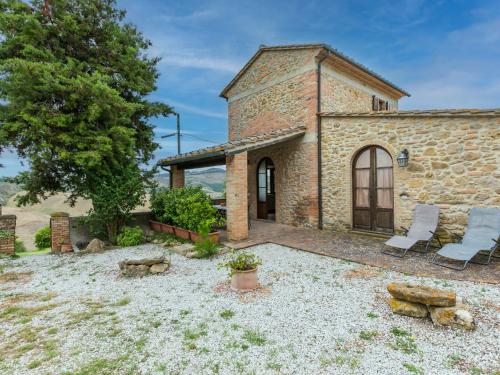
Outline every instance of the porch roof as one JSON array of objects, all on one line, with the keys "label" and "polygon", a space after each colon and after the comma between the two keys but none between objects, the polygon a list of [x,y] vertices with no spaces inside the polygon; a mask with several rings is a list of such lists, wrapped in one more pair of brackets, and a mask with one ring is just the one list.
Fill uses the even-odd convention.
[{"label": "porch roof", "polygon": [[158,161],[158,165],[163,166],[167,166],[176,165],[182,168],[194,168],[213,165],[218,165],[225,164],[225,156],[261,148],[299,137],[305,134],[307,128],[303,125],[280,129],[242,138],[206,148],[196,150],[186,153],[165,158]]}]

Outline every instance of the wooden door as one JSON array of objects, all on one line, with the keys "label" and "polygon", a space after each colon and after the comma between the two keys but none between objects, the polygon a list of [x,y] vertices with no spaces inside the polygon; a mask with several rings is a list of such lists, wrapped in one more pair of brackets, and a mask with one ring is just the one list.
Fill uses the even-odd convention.
[{"label": "wooden door", "polygon": [[353,227],[356,229],[392,233],[394,228],[393,221],[394,214],[393,205],[393,172],[392,159],[389,153],[381,147],[375,146],[370,146],[360,151],[354,160],[353,167]]},{"label": "wooden door", "polygon": [[262,219],[274,219],[275,215],[275,198],[274,165],[270,158],[265,158],[260,161],[257,170],[257,218]]}]

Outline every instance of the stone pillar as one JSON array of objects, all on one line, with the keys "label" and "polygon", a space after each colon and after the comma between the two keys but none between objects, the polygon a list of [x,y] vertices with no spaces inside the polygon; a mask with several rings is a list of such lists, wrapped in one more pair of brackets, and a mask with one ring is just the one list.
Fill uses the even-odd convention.
[{"label": "stone pillar", "polygon": [[4,253],[13,255],[15,252],[15,239],[16,215],[0,215],[0,253]]},{"label": "stone pillar", "polygon": [[64,212],[56,212],[51,214],[50,224],[51,226],[51,246],[52,252],[68,252],[72,251],[70,235],[70,225],[69,214]]},{"label": "stone pillar", "polygon": [[230,155],[226,157],[226,194],[227,216],[227,227],[228,239],[231,241],[236,241],[248,238],[248,169],[247,152],[243,152],[235,155]]},{"label": "stone pillar", "polygon": [[171,168],[172,188],[177,188],[184,187],[185,181],[185,176],[184,169],[181,169],[174,165],[175,166],[171,166]]}]

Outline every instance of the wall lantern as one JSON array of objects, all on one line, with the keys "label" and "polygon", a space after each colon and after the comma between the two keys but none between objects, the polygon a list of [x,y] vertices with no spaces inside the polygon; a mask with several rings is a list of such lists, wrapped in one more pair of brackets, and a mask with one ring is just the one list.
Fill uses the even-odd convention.
[{"label": "wall lantern", "polygon": [[399,154],[397,158],[398,165],[401,167],[405,167],[408,166],[409,158],[409,153],[407,149],[403,149]]}]

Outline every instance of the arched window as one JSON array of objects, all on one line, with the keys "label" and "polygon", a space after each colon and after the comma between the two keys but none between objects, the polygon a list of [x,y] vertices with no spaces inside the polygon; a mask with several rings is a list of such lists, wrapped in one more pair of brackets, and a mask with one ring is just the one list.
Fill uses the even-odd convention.
[{"label": "arched window", "polygon": [[391,156],[386,150],[378,146],[369,146],[359,151],[353,162],[353,227],[357,229],[387,232],[393,232],[394,227],[393,222],[394,213],[393,206],[393,165]]},{"label": "arched window", "polygon": [[275,169],[272,160],[268,158],[264,158],[259,163],[257,169],[257,218],[262,219],[268,219],[275,220]]}]

